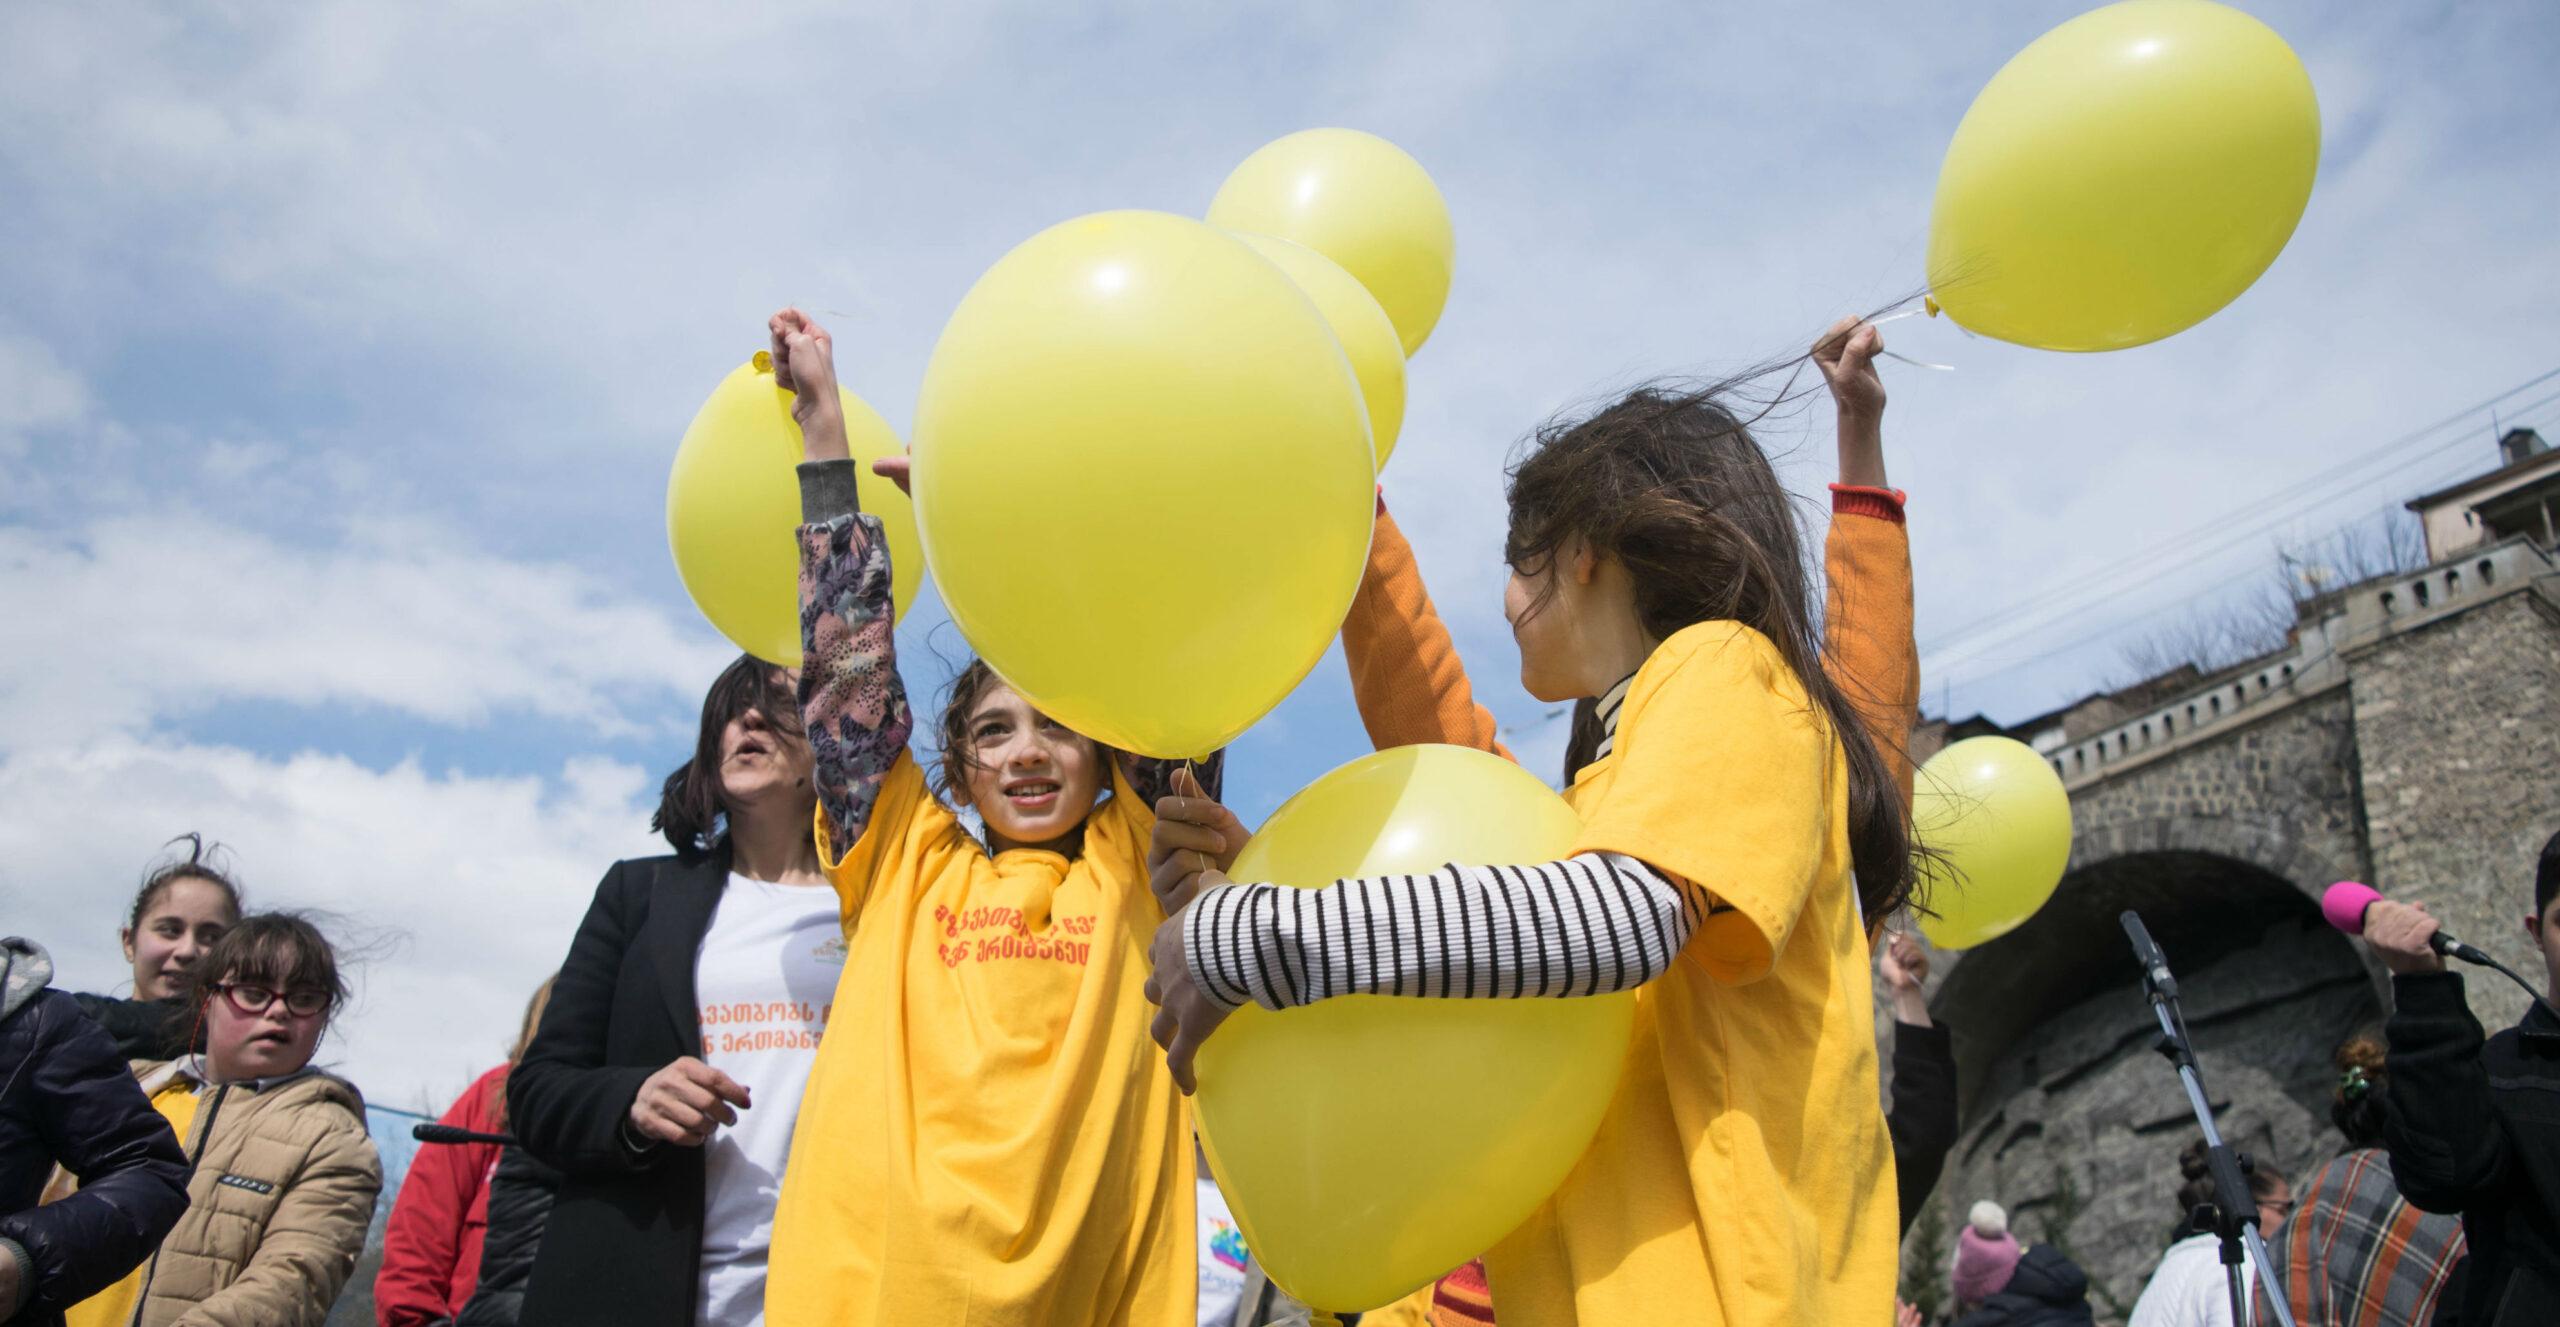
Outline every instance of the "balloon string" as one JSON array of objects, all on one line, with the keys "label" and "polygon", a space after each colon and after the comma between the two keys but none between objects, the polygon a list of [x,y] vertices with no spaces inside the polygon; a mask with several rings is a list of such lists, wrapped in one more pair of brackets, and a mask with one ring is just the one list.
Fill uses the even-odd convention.
[{"label": "balloon string", "polygon": [[1927,311],[1920,307],[1914,307],[1869,320],[1869,326],[1880,326],[1920,315]]},{"label": "balloon string", "polygon": [[1955,371],[1955,365],[1922,361],[1888,350],[1878,351],[1881,356],[1921,368],[1940,371]]}]

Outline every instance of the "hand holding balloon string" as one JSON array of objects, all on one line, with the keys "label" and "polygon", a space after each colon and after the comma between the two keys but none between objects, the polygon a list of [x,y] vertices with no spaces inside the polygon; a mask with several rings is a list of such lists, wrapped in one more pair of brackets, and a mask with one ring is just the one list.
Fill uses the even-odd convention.
[{"label": "hand holding balloon string", "polygon": [[1223,883],[1250,834],[1231,810],[1208,797],[1188,763],[1174,772],[1172,794],[1158,800],[1147,859],[1150,885],[1166,916],[1151,944],[1152,971],[1143,993],[1160,1008],[1150,1033],[1168,1052],[1168,1063],[1177,1084],[1188,1094],[1195,1088],[1192,1064],[1200,1043],[1225,1019],[1226,1010],[1200,993],[1191,979],[1183,926],[1183,912],[1204,889]]}]

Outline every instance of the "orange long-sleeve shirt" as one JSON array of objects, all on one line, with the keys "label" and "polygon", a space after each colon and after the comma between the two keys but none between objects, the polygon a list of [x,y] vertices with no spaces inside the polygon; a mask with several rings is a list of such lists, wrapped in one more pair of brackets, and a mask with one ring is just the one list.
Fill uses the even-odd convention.
[{"label": "orange long-sleeve shirt", "polygon": [[[1826,541],[1825,667],[1861,716],[1908,803],[1913,785],[1906,739],[1916,715],[1919,687],[1908,540],[1899,492],[1834,485],[1834,521]],[[1491,713],[1475,699],[1447,628],[1433,607],[1410,545],[1381,503],[1362,585],[1343,627],[1345,654],[1362,718],[1376,747],[1441,741],[1510,756]],[[1492,1309],[1481,1264],[1472,1264],[1442,1283],[1367,1316],[1387,1327],[1491,1321]]]}]

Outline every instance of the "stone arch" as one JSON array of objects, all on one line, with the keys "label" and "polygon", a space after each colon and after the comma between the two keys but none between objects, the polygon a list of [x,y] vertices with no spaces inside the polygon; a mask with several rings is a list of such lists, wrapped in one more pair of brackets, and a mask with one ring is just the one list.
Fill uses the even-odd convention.
[{"label": "stone arch", "polygon": [[1952,1213],[1985,1196],[2008,1204],[2026,1237],[2058,1242],[2090,1271],[2101,1304],[2127,1309],[2166,1241],[2178,1151],[2195,1130],[2172,1068],[2151,1051],[2156,1032],[2118,916],[2129,907],[2140,914],[2175,970],[2216,1110],[2236,1142],[2298,1177],[2327,1155],[2335,1140],[2327,1121],[2330,1050],[2344,1033],[2381,1017],[2375,986],[2355,947],[2320,921],[2315,901],[2331,866],[2274,825],[2226,817],[2148,817],[2085,825],[2076,838],[2073,864],[2049,904],[2019,929],[1955,958],[1931,1000],[1932,1012],[1954,1032],[1964,1121],[1939,1199]]}]

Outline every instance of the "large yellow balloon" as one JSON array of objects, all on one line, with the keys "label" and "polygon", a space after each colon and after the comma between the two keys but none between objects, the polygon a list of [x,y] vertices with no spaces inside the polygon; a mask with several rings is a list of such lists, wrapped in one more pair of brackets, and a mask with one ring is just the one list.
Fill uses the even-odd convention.
[{"label": "large yellow balloon", "polygon": [[1381,471],[1393,449],[1404,413],[1406,356],[1393,325],[1368,290],[1338,264],[1305,246],[1270,236],[1242,232],[1237,236],[1280,267],[1308,295],[1333,331],[1351,365],[1366,405],[1376,465]]},{"label": "large yellow balloon", "polygon": [[1999,937],[2026,921],[2052,896],[2072,850],[2072,819],[2068,796],[2052,767],[2029,747],[2010,738],[1984,736],[1954,742],[1924,764],[1916,779],[1913,819],[1916,838],[1941,856],[1926,872],[1927,904],[1937,915],[1920,917],[1919,925],[1935,947],[1967,949]]},{"label": "large yellow balloon", "polygon": [[[1387,1303],[1490,1248],[1554,1192],[1587,1147],[1615,1092],[1632,1033],[1633,994],[1586,998],[1501,1000],[1350,996],[1284,1012],[1242,1008],[1200,1050],[1196,1113],[1214,1172],[1255,1257],[1281,1287],[1308,1303],[1334,1311],[1363,1310]],[[1478,750],[1429,745],[1391,748],[1335,769],[1283,804],[1242,851],[1235,878],[1315,888],[1341,877],[1431,871],[1447,863],[1524,864],[1559,859],[1571,850],[1580,822],[1565,801],[1518,765]]]},{"label": "large yellow balloon", "polygon": [[1326,322],[1286,275],[1237,238],[1191,218],[1127,210],[1086,216],[1043,231],[998,261],[965,297],[938,341],[923,381],[917,414],[914,482],[921,533],[943,600],[966,637],[998,673],[1054,719],[1113,746],[1157,757],[1199,757],[1227,743],[1282,699],[1321,657],[1357,590],[1373,515],[1374,469],[1358,383]]},{"label": "large yellow balloon", "polygon": [[[668,480],[667,521],[671,551],[686,589],[707,619],[740,648],[766,661],[796,668],[802,655],[797,584],[799,561],[795,530],[802,516],[796,467],[805,455],[800,431],[791,414],[792,394],[775,387],[768,353],[760,352],[716,386],[685,431]],[[892,559],[894,599],[901,614],[911,602],[923,569],[910,502],[891,482],[870,474],[869,463],[904,450],[885,419],[860,399],[840,389],[851,452],[861,469],[857,486],[861,508],[880,517]]]},{"label": "large yellow balloon", "polygon": [[2017,55],[1983,89],[1958,127],[1941,169],[1927,257],[1933,299],[1964,328],[2045,350],[2098,351],[2144,344],[2193,326],[2239,296],[2271,264],[2292,234],[2311,192],[2321,140],[2317,103],[2307,72],[2281,37],[2253,17],[2207,0],[2125,0],[2060,24]]},{"label": "large yellow balloon", "polygon": [[1358,278],[1388,314],[1408,355],[1419,349],[1440,318],[1449,290],[1454,264],[1454,233],[1441,191],[1416,159],[1382,138],[1350,129],[1322,128],[1293,133],[1256,150],[1227,177],[1210,204],[1206,219],[1226,229],[1278,236],[1318,251]]}]

